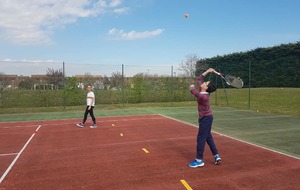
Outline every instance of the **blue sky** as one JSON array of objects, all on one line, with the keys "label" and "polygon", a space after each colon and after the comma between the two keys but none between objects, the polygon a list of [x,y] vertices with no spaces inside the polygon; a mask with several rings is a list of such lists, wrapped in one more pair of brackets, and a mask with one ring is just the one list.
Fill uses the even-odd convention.
[{"label": "blue sky", "polygon": [[[186,55],[196,53],[201,59],[236,52],[249,50],[259,47],[267,47],[284,43],[300,41],[300,1],[296,0],[181,0],[46,0],[42,1],[36,0],[29,0],[25,2],[21,0],[9,0],[0,2],[0,72],[26,74],[30,72],[35,74],[41,72],[38,67],[31,67],[31,63],[40,64],[50,66],[52,62],[61,62],[65,60],[66,64],[85,66],[85,72],[90,72],[94,74],[105,74],[92,69],[95,63],[104,70],[104,66],[124,64],[150,68],[156,65],[171,65],[178,66],[180,62],[184,60]],[[27,67],[16,66],[19,62],[28,63]],[[70,74],[80,74],[74,69]],[[189,18],[184,18],[185,13],[189,14]]]}]

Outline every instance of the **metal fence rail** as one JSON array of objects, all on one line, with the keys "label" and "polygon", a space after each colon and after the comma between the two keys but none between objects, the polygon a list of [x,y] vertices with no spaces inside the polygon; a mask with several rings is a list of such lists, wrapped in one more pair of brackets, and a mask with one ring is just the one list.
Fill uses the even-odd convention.
[{"label": "metal fence rail", "polygon": [[97,104],[123,104],[153,102],[177,102],[194,100],[188,90],[189,84],[193,83],[194,79],[183,76],[178,66],[160,65],[144,66],[146,65],[112,65],[80,64],[50,63],[38,63],[18,62],[17,65],[22,69],[12,70],[6,65],[11,63],[0,63],[6,64],[3,71],[0,72],[0,108],[9,108],[18,107],[25,108],[36,107],[71,106],[82,105],[85,101],[85,89],[88,84],[91,84],[96,95]]}]

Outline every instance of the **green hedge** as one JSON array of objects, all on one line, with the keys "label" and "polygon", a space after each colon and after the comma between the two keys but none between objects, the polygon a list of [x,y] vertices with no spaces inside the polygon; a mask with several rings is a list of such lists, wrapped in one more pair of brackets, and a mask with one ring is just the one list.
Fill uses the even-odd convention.
[{"label": "green hedge", "polygon": [[[111,86],[102,90],[98,89],[94,90],[96,97],[96,104],[125,104],[155,102],[177,102],[194,100],[194,97],[190,93],[188,89],[189,85],[194,80],[187,78],[157,77],[147,77],[142,75],[138,75],[130,78],[120,78],[116,86]],[[1,108],[20,108],[41,107],[64,106],[71,106],[84,105],[86,100],[85,98],[87,91],[78,88],[76,78],[72,77],[67,78],[66,87],[60,90],[41,90],[43,89],[33,90],[27,89],[2,90],[0,94]]]}]

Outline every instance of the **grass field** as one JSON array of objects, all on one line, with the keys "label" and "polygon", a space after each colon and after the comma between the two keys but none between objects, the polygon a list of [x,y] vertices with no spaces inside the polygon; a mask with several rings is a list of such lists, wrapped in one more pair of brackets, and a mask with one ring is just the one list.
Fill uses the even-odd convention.
[{"label": "grass field", "polygon": [[[261,112],[281,114],[296,115],[300,116],[300,88],[253,88],[249,91],[251,92],[250,99],[250,109],[255,111],[259,110]],[[228,100],[228,106],[231,107],[241,109],[248,109],[249,89],[243,88],[245,89],[226,89]],[[219,88],[217,96],[217,105],[227,106],[225,91]],[[212,94],[211,100],[211,104],[215,106],[215,98],[216,94]]]},{"label": "grass field", "polygon": [[[300,88],[252,88],[251,91],[251,95],[250,110],[258,111],[260,112],[281,114],[296,115],[300,116]],[[213,93],[211,97],[211,105],[226,107],[230,107],[235,108],[249,110],[248,101],[249,98],[248,93],[248,89],[244,88],[245,89],[218,89],[217,93]],[[137,108],[160,107],[179,107],[194,106],[194,102],[156,102],[154,103],[124,104],[117,103],[111,104],[101,104],[96,106],[103,110],[108,110],[124,108]],[[20,107],[6,108],[0,108],[0,114],[30,113],[50,112],[71,111],[79,111],[83,109],[83,106],[69,106],[64,108],[63,106],[49,107],[24,107]],[[14,101],[23,101],[25,100],[16,98],[15,97]],[[225,92],[226,92],[228,100],[228,106],[226,99]]]}]

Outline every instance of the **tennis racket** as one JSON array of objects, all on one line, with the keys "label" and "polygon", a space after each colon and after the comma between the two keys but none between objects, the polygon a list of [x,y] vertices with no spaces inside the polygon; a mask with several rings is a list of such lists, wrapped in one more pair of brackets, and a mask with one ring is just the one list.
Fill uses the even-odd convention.
[{"label": "tennis racket", "polygon": [[238,77],[237,77],[230,75],[225,75],[216,71],[214,73],[218,75],[229,85],[236,88],[242,88],[243,86],[244,85],[243,80]]}]

